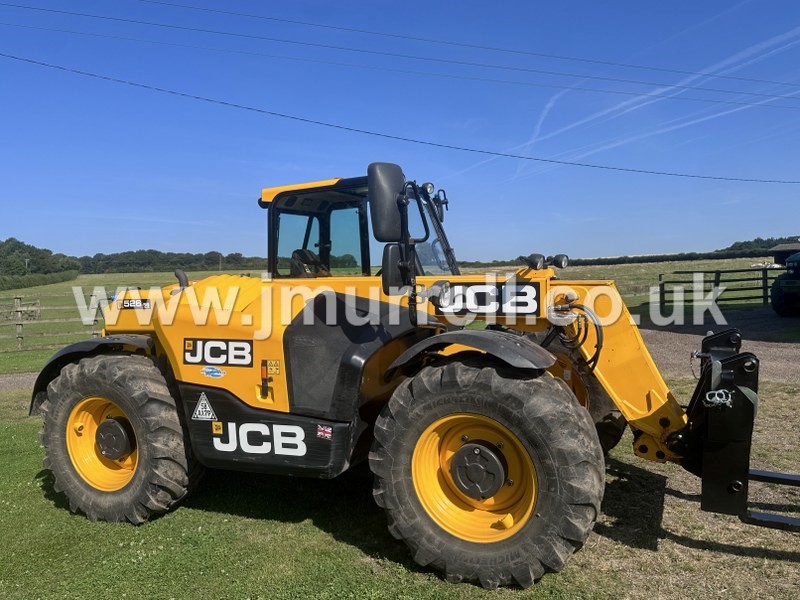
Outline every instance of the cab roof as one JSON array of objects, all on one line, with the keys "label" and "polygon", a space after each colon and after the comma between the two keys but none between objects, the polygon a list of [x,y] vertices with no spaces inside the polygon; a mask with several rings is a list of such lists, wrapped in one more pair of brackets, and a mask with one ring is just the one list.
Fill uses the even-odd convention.
[{"label": "cab roof", "polygon": [[258,202],[260,207],[265,208],[274,202],[286,196],[303,196],[309,194],[316,194],[320,192],[330,191],[334,192],[345,191],[356,194],[366,196],[367,180],[366,176],[350,178],[335,178],[310,182],[264,188]]}]

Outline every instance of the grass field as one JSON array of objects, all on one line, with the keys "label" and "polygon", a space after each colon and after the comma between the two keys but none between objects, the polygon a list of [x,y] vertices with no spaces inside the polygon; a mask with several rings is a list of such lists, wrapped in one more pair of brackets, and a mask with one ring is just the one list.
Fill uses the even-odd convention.
[{"label": "grass field", "polygon": [[[631,264],[608,266],[572,267],[558,273],[564,278],[585,279],[614,279],[624,299],[633,312],[647,315],[647,303],[650,286],[657,285],[659,274],[679,270],[708,270],[738,268],[745,268],[763,259],[729,259],[725,260]],[[172,273],[115,273],[102,275],[82,275],[73,281],[32,288],[0,292],[0,307],[9,305],[17,294],[26,300],[41,299],[40,321],[50,321],[56,319],[77,319],[79,314],[72,291],[72,286],[81,286],[87,298],[96,286],[103,286],[110,294],[119,286],[138,286],[143,289],[175,283]],[[15,331],[12,320],[0,320],[0,373],[31,371],[38,370],[55,350],[69,343],[91,336],[99,327],[85,326],[78,322],[39,323],[31,321],[24,324],[25,351],[7,353],[16,347]],[[217,272],[189,273],[191,279],[198,279]],[[467,269],[468,273],[484,272],[476,269]],[[502,272],[513,271],[511,266]],[[739,308],[747,305],[735,304]]]},{"label": "grass field", "polygon": [[[487,592],[469,584],[451,585],[413,563],[404,545],[389,536],[383,515],[371,498],[371,477],[364,465],[330,482],[210,471],[197,491],[182,507],[141,527],[93,522],[66,510],[64,498],[53,492],[51,475],[41,467],[42,452],[36,439],[40,419],[27,417],[28,390],[0,392],[0,524],[5,549],[0,560],[0,598],[295,598],[534,598],[543,599],[648,598],[669,600],[691,598],[796,598],[800,583],[800,535],[746,526],[731,518],[699,512],[699,481],[676,466],[646,463],[632,456],[629,434],[607,460],[607,485],[602,515],[585,547],[574,556],[563,573],[546,575],[533,589]],[[762,388],[753,466],[797,469],[796,386],[765,383]],[[799,493],[761,486],[756,497],[766,507],[800,504]],[[690,379],[669,382],[683,398],[694,384]]]}]

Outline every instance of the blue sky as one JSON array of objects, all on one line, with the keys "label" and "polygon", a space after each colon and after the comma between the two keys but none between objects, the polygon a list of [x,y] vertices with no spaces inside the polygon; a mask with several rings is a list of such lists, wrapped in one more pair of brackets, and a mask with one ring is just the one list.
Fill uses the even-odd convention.
[{"label": "blue sky", "polygon": [[[298,0],[293,2],[178,0],[174,2],[348,27],[507,48],[789,83],[793,86],[694,76],[440,45],[187,10],[131,0],[17,0],[20,4],[387,52],[650,82],[634,84],[415,60],[152,27],[0,6],[0,22],[359,65],[370,69],[85,36],[0,25],[0,52],[233,102],[361,128],[442,143],[604,165],[738,177],[799,179],[797,141],[800,136],[800,3],[795,1],[555,2],[338,2]],[[488,157],[343,132],[226,108],[0,59],[0,208],[0,234],[74,256],[151,247],[167,251],[265,253],[265,214],[255,204],[262,187],[330,177],[365,175],[367,163],[378,160],[400,163],[408,177],[444,186],[452,203],[446,226],[458,256],[466,260],[507,258],[532,252],[593,256],[716,249],[741,239],[798,234],[800,186],[667,178]],[[390,69],[574,87],[570,90],[399,73]],[[668,95],[761,104],[756,106],[673,100]],[[660,96],[640,97],[580,91],[577,86]],[[732,90],[727,93],[678,88],[674,85]]]}]

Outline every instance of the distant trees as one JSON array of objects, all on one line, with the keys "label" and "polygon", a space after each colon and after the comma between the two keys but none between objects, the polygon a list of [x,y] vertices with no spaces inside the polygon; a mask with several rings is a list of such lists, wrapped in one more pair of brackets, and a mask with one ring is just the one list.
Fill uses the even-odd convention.
[{"label": "distant trees", "polygon": [[69,280],[77,277],[80,264],[77,259],[61,254],[54,254],[49,250],[36,247],[22,242],[14,238],[0,240],[0,290],[23,288]]},{"label": "distant trees", "polygon": [[[193,254],[189,253],[163,252],[153,249],[147,249],[106,254],[102,253],[76,258],[26,244],[14,238],[0,240],[0,277],[17,277],[77,272],[93,274],[116,272],[163,272],[181,268],[187,271],[211,271],[219,269],[221,265],[224,270],[266,270],[267,259],[259,256],[245,256],[238,252],[225,255],[217,251]],[[769,249],[778,244],[797,242],[800,236],[757,238],[747,241],[738,241],[723,249],[710,252],[691,252],[672,254],[612,257],[570,260],[574,265],[602,265],[725,258],[759,257],[769,255]],[[330,257],[330,268],[358,268],[358,259],[351,254]],[[518,259],[502,261],[460,261],[461,266],[468,267],[490,268],[505,265],[522,264]],[[278,257],[279,269],[288,269],[290,261],[289,257]]]},{"label": "distant trees", "polygon": [[[670,261],[683,261],[763,257],[769,255],[769,250],[776,245],[784,243],[797,243],[800,236],[756,238],[754,240],[737,242],[723,249],[709,252],[688,252],[668,254],[645,255],[570,259],[570,264],[577,266],[606,265],[661,262]],[[461,267],[482,268],[489,268],[507,265],[523,265],[522,260],[513,259],[506,261],[459,261]]]},{"label": "distant trees", "polygon": [[44,274],[57,273],[76,270],[80,269],[80,264],[78,260],[60,253],[54,254],[49,250],[36,247],[22,242],[14,238],[10,238],[0,241],[0,276],[22,276],[32,274]]},{"label": "distant trees", "polygon": [[135,272],[164,272],[180,268],[185,270],[204,271],[220,269],[220,263],[223,269],[229,270],[250,269],[263,271],[266,267],[266,259],[262,257],[246,257],[239,253],[233,253],[225,255],[217,251],[196,254],[186,253],[165,252],[149,249],[107,254],[98,253],[93,256],[83,256],[78,259],[82,273]]},{"label": "distant trees", "polygon": [[790,236],[788,237],[776,237],[764,238],[758,237],[752,240],[746,241],[737,241],[726,248],[721,251],[755,250],[760,250],[767,251],[776,245],[790,243],[798,243],[800,236]]},{"label": "distant trees", "polygon": [[358,263],[355,257],[351,254],[345,254],[341,256],[330,255],[330,268],[353,268],[358,267]]}]

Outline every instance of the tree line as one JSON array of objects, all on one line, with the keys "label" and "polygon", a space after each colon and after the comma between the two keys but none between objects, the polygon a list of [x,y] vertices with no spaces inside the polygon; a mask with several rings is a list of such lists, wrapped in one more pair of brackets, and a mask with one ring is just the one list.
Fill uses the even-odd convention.
[{"label": "tree line", "polygon": [[223,254],[216,251],[201,253],[187,253],[165,252],[149,249],[106,254],[100,252],[92,256],[78,257],[81,273],[94,274],[120,272],[165,272],[180,268],[186,271],[233,270],[266,270],[266,261],[265,257],[245,256],[240,253]]},{"label": "tree line", "polygon": [[[166,252],[150,249],[84,256],[77,258],[30,245],[13,238],[0,241],[0,277],[13,277],[15,283],[25,282],[19,277],[64,273],[74,273],[95,274],[121,272],[167,272],[179,267],[187,271],[235,270],[248,271],[265,271],[267,266],[267,259],[261,256],[245,256],[240,253],[223,254],[217,251],[202,253],[186,253]],[[709,252],[689,252],[669,254],[570,259],[573,265],[605,265],[733,258],[760,257],[769,255],[769,249],[776,245],[784,243],[797,243],[799,236],[757,238],[747,241],[738,241],[725,248]],[[522,264],[518,258],[504,261],[460,261],[462,267],[490,268],[505,265]],[[357,267],[357,260],[352,254],[331,257],[331,267]],[[290,259],[286,257],[278,257],[279,266],[287,267]]]},{"label": "tree line", "polygon": [[[741,258],[758,258],[770,255],[770,249],[777,245],[787,243],[799,243],[800,236],[758,238],[748,241],[736,242],[723,249],[706,252],[688,252],[664,254],[587,258],[570,258],[570,264],[577,266],[610,265],[663,262],[672,261],[678,262],[687,261]],[[503,261],[497,260],[489,262],[481,261],[458,261],[462,267],[479,268],[489,268],[517,264],[523,264],[521,258]]]},{"label": "tree line", "polygon": [[48,274],[80,270],[79,259],[59,253],[54,253],[48,249],[39,248],[20,241],[12,237],[5,240],[0,240],[0,276],[9,277],[15,277],[36,274]]}]

